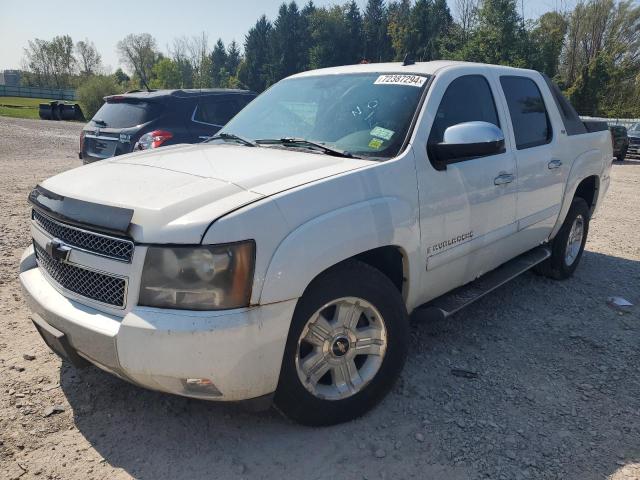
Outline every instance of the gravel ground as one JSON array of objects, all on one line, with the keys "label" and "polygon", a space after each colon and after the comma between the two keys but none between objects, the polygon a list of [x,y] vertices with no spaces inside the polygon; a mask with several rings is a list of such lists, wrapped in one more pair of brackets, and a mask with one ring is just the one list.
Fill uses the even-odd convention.
[{"label": "gravel ground", "polygon": [[[417,324],[413,326],[410,359],[396,388],[379,407],[358,421],[330,428],[311,429],[292,424],[274,412],[248,413],[236,406],[214,404],[145,391],[95,369],[76,370],[49,352],[34,330],[16,278],[21,251],[29,244],[27,193],[39,180],[80,164],[76,156],[80,124],[0,118],[0,217],[3,231],[0,240],[0,478],[99,479],[251,478],[368,479],[428,478],[439,479],[640,479],[640,225],[640,162],[614,165],[611,191],[591,229],[587,250],[574,278],[559,283],[527,273],[447,321]],[[611,295],[619,295],[636,304],[628,313],[619,313],[605,304]],[[477,372],[477,378],[464,378],[451,373],[455,368]]]}]

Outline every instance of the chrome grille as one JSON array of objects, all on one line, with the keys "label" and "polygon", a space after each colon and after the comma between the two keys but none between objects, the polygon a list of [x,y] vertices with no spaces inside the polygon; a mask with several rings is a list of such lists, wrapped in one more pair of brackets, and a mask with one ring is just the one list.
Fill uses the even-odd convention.
[{"label": "chrome grille", "polygon": [[62,224],[46,216],[35,210],[34,209],[32,215],[36,223],[50,235],[72,246],[100,255],[127,262],[131,262],[134,246],[132,241],[127,240],[87,231],[68,225]]},{"label": "chrome grille", "polygon": [[55,260],[44,249],[34,242],[34,247],[38,264],[54,282],[64,289],[95,301],[120,308],[125,307],[126,283],[125,279],[89,270]]}]

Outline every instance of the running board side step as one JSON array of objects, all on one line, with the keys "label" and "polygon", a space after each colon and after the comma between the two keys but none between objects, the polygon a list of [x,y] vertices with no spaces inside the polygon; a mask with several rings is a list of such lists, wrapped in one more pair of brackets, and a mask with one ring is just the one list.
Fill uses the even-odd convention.
[{"label": "running board side step", "polygon": [[443,319],[453,314],[472,303],[545,260],[551,256],[551,250],[546,246],[541,246],[533,249],[511,260],[471,282],[455,289],[417,308],[414,313],[416,318],[428,320]]}]

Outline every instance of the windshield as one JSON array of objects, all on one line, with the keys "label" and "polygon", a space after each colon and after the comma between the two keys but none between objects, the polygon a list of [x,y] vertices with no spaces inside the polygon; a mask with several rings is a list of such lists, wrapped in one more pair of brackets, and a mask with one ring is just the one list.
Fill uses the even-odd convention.
[{"label": "windshield", "polygon": [[636,123],[629,129],[632,131],[636,132],[640,132],[640,123]]},{"label": "windshield", "polygon": [[313,142],[357,156],[379,158],[391,158],[399,153],[427,82],[428,76],[399,74],[395,75],[382,75],[378,73],[316,76],[287,79],[279,82],[247,106],[223,128],[223,133],[236,135],[251,141],[288,139],[295,138]]},{"label": "windshield", "polygon": [[163,107],[159,104],[147,102],[107,102],[97,111],[92,120],[94,124],[101,126],[113,128],[127,128],[143,124],[156,118],[161,114]]}]

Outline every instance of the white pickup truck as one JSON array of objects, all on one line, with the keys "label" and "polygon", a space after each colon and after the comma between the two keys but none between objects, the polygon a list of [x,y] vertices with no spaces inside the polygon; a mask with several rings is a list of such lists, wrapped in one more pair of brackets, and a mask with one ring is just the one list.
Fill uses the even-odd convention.
[{"label": "white pickup truck", "polygon": [[77,364],[89,362],[132,383],[155,390],[208,400],[274,402],[279,410],[300,423],[316,425],[346,421],[366,412],[387,393],[402,370],[408,346],[409,314],[420,308],[424,315],[447,316],[529,268],[559,280],[571,276],[580,261],[592,215],[607,193],[613,146],[606,126],[585,124],[547,78],[535,71],[468,63],[441,61],[359,65],[307,72],[282,80],[247,106],[216,137],[201,145],[180,145],[149,152],[134,153],[71,170],[44,181],[31,192],[33,245],[22,256],[20,279],[38,331],[53,350]]}]

